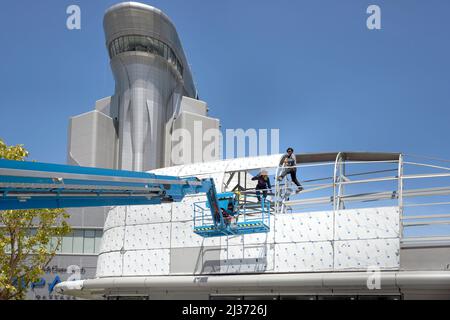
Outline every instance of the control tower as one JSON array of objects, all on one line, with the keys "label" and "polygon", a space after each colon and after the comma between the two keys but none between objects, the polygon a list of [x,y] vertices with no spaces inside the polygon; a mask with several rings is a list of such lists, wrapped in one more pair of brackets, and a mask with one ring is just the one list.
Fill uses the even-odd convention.
[{"label": "control tower", "polygon": [[[175,129],[184,129],[193,133],[195,124],[201,124],[202,130],[219,129],[219,120],[208,117],[207,103],[199,100],[190,69],[175,27],[167,15],[160,10],[145,4],[134,2],[124,2],[113,6],[106,11],[103,23],[110,62],[116,85],[114,95],[97,101],[95,111],[71,118],[69,132],[69,164],[139,171],[146,171],[172,165],[171,155],[174,144],[172,134]],[[193,154],[194,150],[188,150],[188,154]],[[192,149],[191,144],[183,146]]]}]

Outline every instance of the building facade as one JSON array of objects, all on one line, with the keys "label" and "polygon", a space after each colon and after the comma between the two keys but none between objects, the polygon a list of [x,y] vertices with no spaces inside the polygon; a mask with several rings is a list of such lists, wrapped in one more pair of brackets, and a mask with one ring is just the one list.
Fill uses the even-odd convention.
[{"label": "building facade", "polygon": [[[257,218],[262,206],[254,197],[256,182],[251,178],[265,170],[273,183],[272,193],[268,196],[270,216],[268,232],[203,237],[194,231],[196,224],[211,217],[204,193],[187,195],[182,201],[157,205],[112,207],[107,216],[95,277],[61,283],[56,288],[60,293],[93,299],[362,299],[450,299],[450,228],[436,230],[436,210],[443,209],[450,195],[449,188],[435,187],[446,172],[424,175],[416,175],[422,169],[398,153],[336,152],[297,155],[298,173],[306,190],[299,193],[292,192],[293,184],[287,177],[283,182],[277,179],[284,168],[279,165],[281,155],[242,158],[171,167],[154,170],[154,174],[186,177],[213,178],[217,192],[233,192],[239,189],[240,222],[250,222]],[[205,216],[196,214],[201,208],[206,208]],[[420,184],[410,184],[410,179],[419,179]],[[442,197],[442,202],[436,204],[435,197]],[[448,218],[437,223],[448,224]]]},{"label": "building facade", "polygon": [[[93,111],[71,118],[69,126],[68,163],[77,165],[138,171],[145,171],[178,164],[180,159],[186,163],[202,160],[194,157],[172,157],[173,146],[181,144],[188,148],[181,151],[191,155],[195,154],[192,143],[185,144],[179,136],[174,137],[174,130],[186,130],[192,133],[196,124],[204,131],[211,129],[219,130],[219,121],[208,116],[208,105],[198,99],[198,93],[193,81],[191,71],[174,25],[162,11],[144,4],[133,2],[126,2],[115,5],[106,11],[104,22],[106,44],[110,59],[110,63],[116,86],[114,95],[97,101]],[[218,151],[211,156],[218,159]]]},{"label": "building facade", "polygon": [[[111,68],[115,81],[115,95],[98,100],[95,104],[94,110],[71,118],[69,122],[68,135],[68,163],[73,165],[139,171],[146,171],[173,165],[172,149],[183,150],[193,157],[176,157],[175,161],[196,161],[194,144],[181,139],[180,134],[173,136],[178,130],[186,130],[193,135],[195,128],[201,127],[203,132],[209,129],[219,129],[219,120],[209,117],[207,103],[198,99],[198,93],[194,83],[189,65],[175,27],[167,15],[160,10],[145,4],[134,2],[124,2],[113,6],[106,11],[104,18],[104,29]],[[70,297],[59,295],[53,290],[56,284],[67,279],[95,277],[96,272],[97,258],[108,208],[82,208],[68,210],[71,215],[69,222],[73,229],[72,233],[63,239],[62,247],[57,256],[50,264],[41,280],[33,285],[28,295],[28,299],[70,299]],[[200,152],[204,145],[196,143],[195,146]],[[210,156],[218,158],[218,150]]]}]

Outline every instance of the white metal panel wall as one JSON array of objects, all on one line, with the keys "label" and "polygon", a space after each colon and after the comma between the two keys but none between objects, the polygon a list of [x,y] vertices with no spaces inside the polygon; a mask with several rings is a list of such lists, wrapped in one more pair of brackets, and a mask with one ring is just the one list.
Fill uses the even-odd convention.
[{"label": "white metal panel wall", "polygon": [[243,255],[244,261],[241,267],[241,272],[247,273],[248,272],[269,272],[274,271],[274,244],[261,244],[259,245],[244,245],[243,250]]},{"label": "white metal panel wall", "polygon": [[125,223],[126,207],[122,206],[117,206],[119,207],[112,207],[108,212],[104,227],[104,230],[107,230],[111,228],[116,227],[123,226]]},{"label": "white metal panel wall", "polygon": [[231,245],[222,248],[220,254],[220,273],[240,273],[243,262],[244,256],[244,251],[242,245]]},{"label": "white metal panel wall", "polygon": [[221,240],[222,246],[226,247],[227,246],[238,245],[242,245],[244,241],[244,236],[242,235],[240,236],[226,236],[222,237],[223,241],[222,242]]},{"label": "white metal panel wall", "polygon": [[275,227],[275,242],[278,243],[307,242],[313,242],[331,240],[333,239],[333,216],[332,212],[319,212],[315,213],[304,213],[277,215],[275,219],[276,220]]},{"label": "white metal panel wall", "polygon": [[194,204],[197,202],[202,202],[206,201],[206,195],[200,195],[198,196],[187,196],[180,202],[176,202],[172,203],[172,222],[187,221],[192,221],[194,214]]},{"label": "white metal panel wall", "polygon": [[382,239],[360,240],[335,241],[335,262],[334,264],[335,270],[367,270],[367,268],[375,266],[381,269],[398,269],[399,265],[399,260],[400,242],[398,238],[392,239]]},{"label": "white metal panel wall", "polygon": [[346,210],[341,210],[336,213],[336,240],[350,240],[367,239],[390,238],[399,237],[399,209],[396,207],[388,207],[384,208],[370,208]]},{"label": "white metal panel wall", "polygon": [[170,268],[169,264],[170,262],[170,249],[158,249],[156,250],[139,250],[127,251],[124,256],[123,276],[135,276],[158,275],[168,275]]},{"label": "white metal panel wall", "polygon": [[125,233],[125,239],[124,250],[134,250],[138,249],[145,250],[145,249],[170,248],[170,241],[171,223],[157,223],[155,224],[151,224],[132,226],[127,226]]},{"label": "white metal panel wall", "polygon": [[227,165],[228,165],[229,161],[225,160],[226,161],[217,161],[201,163],[196,163],[192,164],[184,165],[178,173],[178,175],[182,177],[189,176],[198,176],[211,174],[216,173],[223,173]]},{"label": "white metal panel wall", "polygon": [[275,272],[318,272],[332,270],[333,266],[333,249],[331,241],[326,241],[322,242],[287,243],[279,244],[275,244]]},{"label": "white metal panel wall", "polygon": [[101,253],[115,251],[119,251],[122,249],[123,245],[125,231],[125,227],[115,227],[104,231],[102,238],[100,251]]},{"label": "white metal panel wall", "polygon": [[[186,196],[182,202],[162,205],[112,208],[107,218],[99,263],[98,276],[122,275],[122,257],[124,260],[123,275],[155,275],[170,274],[170,248],[215,248],[216,253],[209,252],[200,259],[207,264],[199,269],[206,273],[297,272],[311,272],[357,270],[364,270],[372,266],[378,266],[382,269],[399,269],[399,211],[397,207],[372,208],[277,215],[271,217],[270,232],[233,237],[203,238],[193,233],[193,203],[207,200],[204,195]],[[197,164],[157,170],[160,174],[213,176],[218,184],[225,171],[275,166],[279,159],[279,155],[246,161],[236,160],[217,162],[212,165],[204,166]]]},{"label": "white metal panel wall", "polygon": [[270,230],[268,233],[264,233],[250,234],[242,236],[242,241],[245,247],[260,244],[273,244],[275,241],[276,228],[275,227],[275,220],[276,220],[274,216],[270,216]]},{"label": "white metal panel wall", "polygon": [[282,156],[281,154],[275,154],[277,155],[272,155],[256,157],[251,157],[243,159],[234,159],[230,160],[226,168],[227,172],[231,171],[246,170],[250,169],[267,168],[272,168],[277,167]]},{"label": "white metal panel wall", "polygon": [[192,247],[215,246],[220,245],[221,239],[220,237],[208,238],[204,238],[198,235],[193,232],[193,224],[192,219],[191,221],[181,222],[172,222],[172,229],[171,233],[172,235],[170,244],[172,248]]},{"label": "white metal panel wall", "polygon": [[212,178],[215,184],[217,192],[221,192],[223,191],[222,188],[224,176],[224,173],[222,172],[218,172],[220,173],[213,173],[201,175],[196,175],[197,178],[201,179]]},{"label": "white metal panel wall", "polygon": [[132,206],[128,207],[126,217],[126,221],[127,225],[135,225],[153,223],[171,222],[171,215],[172,203],[166,203],[158,205],[138,206]]},{"label": "white metal panel wall", "polygon": [[275,218],[272,216],[270,220],[270,230],[268,233],[246,234],[246,235],[222,237],[222,245],[235,245],[244,244],[244,246],[259,244],[273,244],[275,237]]},{"label": "white metal panel wall", "polygon": [[97,277],[103,277],[122,276],[122,256],[120,252],[110,252],[108,253],[103,253],[99,255],[97,263],[97,269],[96,273]]},{"label": "white metal panel wall", "polygon": [[265,272],[269,272],[274,270],[274,263],[273,259],[274,253],[274,245],[263,244],[263,245],[244,246],[242,245],[231,245],[222,247],[220,254],[220,273],[242,273]]},{"label": "white metal panel wall", "polygon": [[[333,212],[324,212],[280,215],[271,220],[271,231],[266,234],[257,234],[233,237],[203,238],[192,232],[192,220],[127,226],[124,235],[124,227],[112,228],[105,231],[102,252],[121,251],[125,235],[125,254],[138,250],[144,255],[157,249],[184,248],[195,248],[221,246],[220,257],[220,273],[270,272],[315,272],[333,270],[365,270],[373,265],[385,269],[397,269],[399,265],[398,211],[395,207],[352,210],[343,210],[336,212],[336,227],[336,238],[345,240],[333,240]],[[164,273],[170,265],[170,261],[152,262],[152,272]],[[104,272],[118,272],[115,268],[103,266]],[[110,258],[103,256],[102,261]]]},{"label": "white metal panel wall", "polygon": [[182,166],[177,166],[164,168],[156,169],[151,171],[151,173],[153,173],[157,175],[176,176],[179,176],[179,171],[184,167],[181,165]]}]

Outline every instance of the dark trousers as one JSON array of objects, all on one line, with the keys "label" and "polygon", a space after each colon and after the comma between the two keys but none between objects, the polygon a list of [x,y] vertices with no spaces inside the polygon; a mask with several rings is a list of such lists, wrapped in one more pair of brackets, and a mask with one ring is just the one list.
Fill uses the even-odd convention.
[{"label": "dark trousers", "polygon": [[264,190],[262,191],[264,199],[266,199],[268,191],[267,193],[267,187],[265,186],[258,186],[257,184],[256,189],[256,194],[258,201],[261,201],[261,192],[258,190]]},{"label": "dark trousers", "polygon": [[298,186],[296,187],[301,187],[301,185],[297,179],[296,174],[296,168],[292,168],[294,169],[287,169],[283,170],[283,171],[280,175],[281,179],[285,179],[283,178],[289,173],[291,177],[292,182],[296,184]]}]

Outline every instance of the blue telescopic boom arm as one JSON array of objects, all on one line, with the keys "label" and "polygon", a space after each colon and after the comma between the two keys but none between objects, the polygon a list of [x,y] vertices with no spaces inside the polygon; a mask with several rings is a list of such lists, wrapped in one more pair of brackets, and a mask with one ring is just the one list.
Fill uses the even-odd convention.
[{"label": "blue telescopic boom arm", "polygon": [[104,169],[32,162],[0,160],[0,210],[89,207],[141,205],[159,204],[166,202],[179,202],[188,194],[206,193],[212,208],[217,208],[217,197],[213,179],[182,178],[171,176],[156,175],[151,173]]}]

